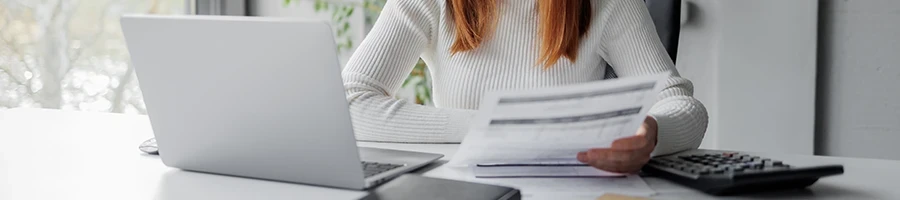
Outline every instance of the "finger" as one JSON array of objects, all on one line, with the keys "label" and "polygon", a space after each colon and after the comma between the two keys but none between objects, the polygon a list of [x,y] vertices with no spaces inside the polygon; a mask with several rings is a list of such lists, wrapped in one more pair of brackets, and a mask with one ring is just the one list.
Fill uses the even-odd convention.
[{"label": "finger", "polygon": [[635,162],[641,164],[641,165],[649,161],[652,150],[651,151],[643,150],[623,150],[601,149],[590,149],[586,154],[587,162]]},{"label": "finger", "polygon": [[588,157],[587,152],[579,152],[576,157],[578,161],[583,163],[587,163],[591,160]]},{"label": "finger", "polygon": [[590,166],[607,171],[621,173],[627,173],[639,171],[643,166],[645,164],[649,161],[649,156],[645,157],[641,156],[634,156],[629,160],[616,160],[596,161],[592,162]]},{"label": "finger", "polygon": [[623,138],[618,139],[613,142],[611,146],[611,149],[622,150],[626,150],[639,149],[645,147],[647,144],[647,140],[645,136],[643,135],[634,135],[636,136],[631,136]]},{"label": "finger", "polygon": [[635,135],[646,135],[647,133],[646,125],[642,125],[637,131]]},{"label": "finger", "polygon": [[600,161],[609,160],[609,155],[607,154],[612,151],[611,149],[603,148],[594,148],[596,149],[591,149],[586,152],[587,161],[592,162]]},{"label": "finger", "polygon": [[610,162],[614,161],[618,162],[631,160],[631,155],[633,155],[632,150],[624,150],[606,149],[601,148],[597,149],[591,149],[587,152],[587,156],[590,162]]},{"label": "finger", "polygon": [[642,164],[633,163],[627,162],[597,162],[590,165],[598,169],[610,172],[617,173],[634,173],[640,170]]},{"label": "finger", "polygon": [[612,149],[598,148],[596,149],[592,149],[583,154],[588,159],[586,163],[596,168],[606,171],[621,173],[628,173],[637,171],[650,160],[650,152],[642,150],[618,150]]},{"label": "finger", "polygon": [[599,169],[606,171],[620,173],[629,173],[639,171],[642,166],[646,163],[648,159],[642,159],[638,158],[633,160],[593,160],[587,163],[588,164],[593,167]]}]

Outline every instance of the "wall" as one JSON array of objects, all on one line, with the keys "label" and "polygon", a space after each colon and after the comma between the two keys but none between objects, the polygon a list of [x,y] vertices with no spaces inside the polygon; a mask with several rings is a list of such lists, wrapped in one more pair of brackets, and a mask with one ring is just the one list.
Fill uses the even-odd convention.
[{"label": "wall", "polygon": [[707,131],[700,148],[718,148],[719,122],[719,105],[717,84],[718,80],[717,69],[718,64],[716,55],[720,48],[720,34],[716,31],[722,29],[719,15],[719,1],[713,0],[685,0],[683,5],[682,18],[683,24],[680,31],[679,48],[676,62],[676,66],[682,76],[691,80],[694,84],[694,97],[703,102],[709,113],[709,123]]},{"label": "wall", "polygon": [[763,152],[780,152],[806,154],[813,154],[816,63],[817,0],[752,0],[686,0],[687,20],[682,29],[679,45],[677,66],[684,76],[694,81],[697,98],[707,105],[710,115],[710,127],[702,147],[711,148]]},{"label": "wall", "polygon": [[819,66],[818,127],[816,154],[892,159],[900,159],[900,116],[900,0],[821,0],[821,6]]}]

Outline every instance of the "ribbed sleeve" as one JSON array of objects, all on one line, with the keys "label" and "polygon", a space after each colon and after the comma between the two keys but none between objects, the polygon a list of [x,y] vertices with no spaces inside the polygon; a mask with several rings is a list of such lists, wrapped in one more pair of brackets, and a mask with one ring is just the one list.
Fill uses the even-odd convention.
[{"label": "ribbed sleeve", "polygon": [[473,111],[456,109],[428,107],[419,105],[402,100],[393,97],[414,66],[423,50],[431,44],[434,28],[437,21],[436,15],[439,11],[435,1],[409,0],[392,0],[387,2],[380,17],[369,34],[351,57],[342,74],[345,86],[355,133],[358,140],[369,141],[410,142],[460,142],[467,130]]},{"label": "ribbed sleeve", "polygon": [[[705,131],[707,120],[706,110],[700,102],[693,98],[691,82],[679,76],[658,38],[643,2],[639,0],[593,0],[596,13],[592,27],[585,37],[577,60],[573,62],[563,59],[546,71],[537,62],[536,0],[500,1],[501,16],[495,33],[476,50],[450,55],[449,49],[455,39],[452,21],[446,13],[444,0],[389,0],[372,30],[358,48],[343,71],[343,77],[357,139],[367,141],[397,142],[450,143],[461,142],[483,94],[492,90],[525,89],[573,84],[603,80],[605,72],[604,63],[609,62],[620,77],[647,75],[668,71],[673,72],[662,93],[649,114],[659,122],[659,142],[654,154],[658,155],[698,147]],[[395,98],[396,93],[420,56],[426,61],[433,77],[435,107],[426,107]]]},{"label": "ribbed sleeve", "polygon": [[680,76],[657,35],[651,18],[644,3],[638,0],[609,0],[608,5],[609,10],[601,19],[605,20],[600,24],[604,30],[601,36],[600,52],[613,68],[619,77],[638,76],[659,73],[669,71],[671,74],[659,96],[659,101],[649,110],[649,115],[656,119],[658,124],[658,143],[652,155],[663,155],[699,147],[708,125],[708,114],[702,103],[692,97],[693,93],[693,86],[690,81]]}]

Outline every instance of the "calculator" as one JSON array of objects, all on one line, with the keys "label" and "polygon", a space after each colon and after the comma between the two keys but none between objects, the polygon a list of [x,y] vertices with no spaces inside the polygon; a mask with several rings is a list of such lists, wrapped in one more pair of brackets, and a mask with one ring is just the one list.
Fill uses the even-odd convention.
[{"label": "calculator", "polygon": [[793,166],[786,162],[739,152],[711,150],[691,150],[670,155],[653,158],[642,168],[642,172],[714,195],[732,195],[753,192],[803,188],[813,184],[821,177],[843,174],[843,165]]}]

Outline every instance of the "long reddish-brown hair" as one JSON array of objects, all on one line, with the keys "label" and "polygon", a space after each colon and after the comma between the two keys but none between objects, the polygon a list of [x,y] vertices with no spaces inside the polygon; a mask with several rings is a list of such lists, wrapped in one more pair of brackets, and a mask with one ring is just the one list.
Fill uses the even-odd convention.
[{"label": "long reddish-brown hair", "polygon": [[[577,57],[577,53],[582,36],[587,32],[592,17],[590,0],[538,0],[538,32],[540,39],[540,54],[537,61],[547,69],[555,64],[561,57],[565,57],[574,62]],[[454,54],[460,52],[472,50],[480,46],[492,32],[499,15],[498,0],[447,0],[447,5],[455,24],[456,38],[449,51]]]}]

